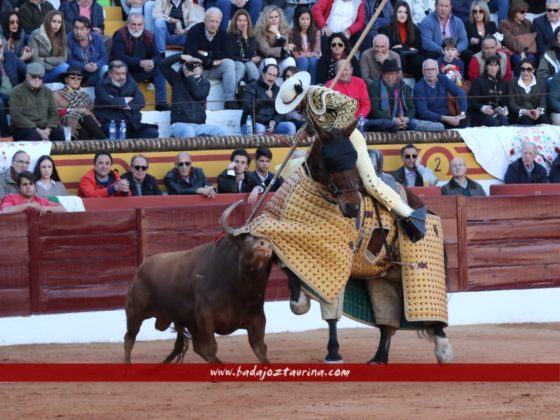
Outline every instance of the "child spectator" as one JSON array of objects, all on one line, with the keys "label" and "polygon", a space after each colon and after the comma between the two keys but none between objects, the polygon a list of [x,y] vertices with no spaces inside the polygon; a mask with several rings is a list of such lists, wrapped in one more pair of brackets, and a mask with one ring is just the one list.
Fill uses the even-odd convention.
[{"label": "child spectator", "polygon": [[16,179],[18,194],[11,194],[4,197],[0,204],[0,214],[7,214],[18,213],[24,211],[30,211],[32,208],[42,214],[50,212],[55,213],[66,212],[65,208],[61,205],[50,201],[41,197],[35,196],[36,181],[34,175],[28,171],[23,171],[17,175]]},{"label": "child spectator", "polygon": [[442,45],[442,56],[438,58],[438,65],[439,71],[443,74],[450,80],[458,86],[461,86],[464,76],[464,63],[459,57],[459,53],[456,41],[452,38],[448,37],[443,40]]}]

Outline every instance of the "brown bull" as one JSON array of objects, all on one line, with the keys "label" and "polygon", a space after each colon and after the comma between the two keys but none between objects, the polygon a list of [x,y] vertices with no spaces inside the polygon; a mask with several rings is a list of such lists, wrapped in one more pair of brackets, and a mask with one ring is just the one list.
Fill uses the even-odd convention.
[{"label": "brown bull", "polygon": [[272,246],[268,240],[245,234],[233,237],[232,230],[227,223],[228,217],[241,200],[228,208],[222,215],[221,222],[225,235],[220,241],[204,244],[191,250],[157,254],[146,259],[138,269],[129,290],[126,306],[127,332],[124,337],[125,362],[130,364],[132,348],[143,320],[156,317],[155,328],[164,332],[173,322],[177,335],[174,349],[163,362],[182,361],[188,347],[188,339],[192,339],[194,351],[209,363],[221,363],[216,356],[217,346],[214,333],[226,335],[240,329],[247,329],[250,344],[260,363],[269,363],[264,337],[266,319],[264,312],[264,295],[271,269]]}]

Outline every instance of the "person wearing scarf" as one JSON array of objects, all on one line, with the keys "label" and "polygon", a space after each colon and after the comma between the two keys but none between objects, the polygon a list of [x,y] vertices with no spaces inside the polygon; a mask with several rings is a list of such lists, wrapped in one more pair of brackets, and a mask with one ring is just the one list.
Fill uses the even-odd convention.
[{"label": "person wearing scarf", "polygon": [[404,81],[401,75],[401,69],[396,61],[388,59],[383,62],[382,67],[382,79],[373,81],[369,86],[369,96],[371,99],[371,111],[364,125],[364,131],[377,131],[385,128],[388,122],[391,122],[390,130],[399,130],[442,131],[444,128],[443,124],[436,122],[418,120],[415,118],[416,110],[413,99],[412,90]]},{"label": "person wearing scarf", "polygon": [[81,89],[81,85],[87,78],[78,67],[72,66],[60,76],[60,81],[65,85],[62,89],[58,90],[53,93],[55,101],[59,109],[59,116],[63,126],[72,128],[72,138],[80,140],[96,139],[99,140],[106,139],[105,135],[93,113],[94,104],[90,96]]}]

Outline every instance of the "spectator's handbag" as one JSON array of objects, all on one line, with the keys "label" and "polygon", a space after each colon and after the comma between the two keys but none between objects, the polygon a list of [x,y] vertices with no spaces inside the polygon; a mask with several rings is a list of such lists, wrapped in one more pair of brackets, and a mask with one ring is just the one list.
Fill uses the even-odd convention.
[{"label": "spectator's handbag", "polygon": [[447,92],[448,100],[448,106],[449,114],[452,116],[456,116],[460,114],[460,110],[459,103],[456,97],[454,96],[449,92]]},{"label": "spectator's handbag", "polygon": [[536,54],[537,50],[536,35],[535,31],[531,33],[529,33],[514,35],[514,37],[518,43],[524,47],[524,52]]}]

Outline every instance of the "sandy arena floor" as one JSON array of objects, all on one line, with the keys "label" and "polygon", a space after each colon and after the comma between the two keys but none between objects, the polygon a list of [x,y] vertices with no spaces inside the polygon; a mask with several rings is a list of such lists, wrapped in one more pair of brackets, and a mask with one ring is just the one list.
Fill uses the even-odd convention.
[{"label": "sandy arena floor", "polygon": [[[351,419],[558,419],[560,411],[560,383],[296,383],[0,383],[0,412],[2,419],[42,418],[107,419],[181,418],[188,419]],[[560,324],[521,324],[452,327],[447,329],[458,363],[560,363]],[[4,363],[36,362],[53,363],[92,362],[121,363],[123,355],[122,344],[92,344],[74,345],[32,345],[0,347],[0,361]],[[325,353],[327,330],[300,333],[271,334],[266,337],[271,363],[321,363]],[[431,363],[435,361],[431,342],[417,337],[415,332],[398,332],[392,342],[390,363]],[[373,356],[378,338],[377,331],[372,329],[344,329],[339,332],[342,353],[347,363],[363,363]],[[252,363],[257,361],[244,336],[218,338],[219,355],[225,363]],[[137,342],[133,354],[133,363],[158,363],[171,351],[172,341]],[[202,360],[190,350],[185,363],[198,363]],[[147,322],[143,328],[152,328],[152,323]]]}]

